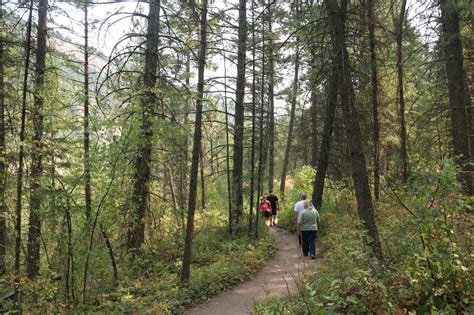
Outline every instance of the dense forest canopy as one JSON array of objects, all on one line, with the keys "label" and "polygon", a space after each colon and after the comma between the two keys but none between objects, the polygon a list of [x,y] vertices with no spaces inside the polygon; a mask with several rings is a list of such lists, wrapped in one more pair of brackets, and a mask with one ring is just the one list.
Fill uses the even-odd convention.
[{"label": "dense forest canopy", "polygon": [[208,1],[54,1],[48,0],[0,1],[0,310],[64,312],[68,310],[182,312],[187,305],[206,299],[260,269],[276,249],[258,210],[260,197],[273,190],[280,199],[279,226],[294,231],[293,205],[305,191],[322,216],[321,242],[327,255],[316,278],[308,277],[299,301],[280,302],[278,311],[265,304],[256,305],[254,312],[312,313],[322,310],[338,312],[473,311],[473,271],[472,217],[474,186],[474,3],[469,0],[386,0],[282,1],[262,0]]}]

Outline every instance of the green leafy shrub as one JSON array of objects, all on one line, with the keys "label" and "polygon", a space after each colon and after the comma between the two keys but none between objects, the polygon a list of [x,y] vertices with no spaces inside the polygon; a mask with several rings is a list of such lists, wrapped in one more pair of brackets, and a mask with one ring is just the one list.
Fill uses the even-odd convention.
[{"label": "green leafy shrub", "polygon": [[438,165],[425,161],[424,167],[415,168],[411,174],[410,183],[400,189],[395,189],[385,196],[377,206],[376,213],[380,237],[386,258],[381,262],[377,261],[366,244],[366,234],[360,225],[353,196],[344,187],[336,187],[329,181],[322,211],[323,234],[319,241],[324,249],[324,258],[319,261],[313,275],[308,276],[300,287],[300,293],[286,301],[267,301],[254,306],[254,314],[294,314],[343,313],[370,313],[381,312],[392,313],[412,311],[419,313],[469,313],[473,311],[474,291],[474,257],[472,253],[473,226],[473,198],[460,195],[456,178],[457,170],[452,160],[447,160]]},{"label": "green leafy shrub", "polygon": [[[22,311],[26,313],[36,313],[41,310],[47,313],[64,313],[68,312],[87,313],[135,313],[160,314],[183,313],[190,304],[197,303],[215,295],[232,285],[247,279],[264,266],[269,258],[277,251],[273,238],[262,223],[260,227],[260,237],[256,240],[249,238],[246,232],[234,238],[229,235],[226,225],[208,221],[206,225],[197,226],[195,238],[190,280],[185,286],[181,286],[179,277],[182,264],[182,248],[173,248],[172,243],[160,242],[161,248],[148,248],[130,264],[129,268],[120,269],[120,280],[116,287],[105,288],[100,294],[88,294],[86,304],[63,303],[65,289],[63,279],[51,282],[51,275],[46,272],[34,282],[22,277],[20,284],[21,301],[23,306]],[[3,297],[14,291],[14,281],[3,279],[0,283],[0,291]],[[76,287],[76,302],[82,299],[82,291]],[[12,303],[1,305],[3,311],[11,310]],[[89,288],[97,285],[92,279]],[[107,267],[109,262],[104,259],[103,264]]]}]

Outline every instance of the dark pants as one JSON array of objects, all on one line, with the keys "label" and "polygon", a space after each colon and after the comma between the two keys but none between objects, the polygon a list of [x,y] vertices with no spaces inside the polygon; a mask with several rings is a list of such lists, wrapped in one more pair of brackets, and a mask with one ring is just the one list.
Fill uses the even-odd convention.
[{"label": "dark pants", "polygon": [[303,252],[304,256],[308,256],[309,253],[312,257],[316,255],[316,235],[317,231],[301,231],[302,245]]}]

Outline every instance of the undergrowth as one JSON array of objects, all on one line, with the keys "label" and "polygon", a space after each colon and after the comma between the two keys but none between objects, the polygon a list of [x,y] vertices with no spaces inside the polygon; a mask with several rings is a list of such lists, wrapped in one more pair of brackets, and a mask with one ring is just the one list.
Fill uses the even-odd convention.
[{"label": "undergrowth", "polygon": [[[187,306],[208,299],[230,286],[246,279],[265,265],[267,260],[277,251],[274,241],[262,224],[260,238],[256,241],[248,238],[245,234],[236,238],[231,238],[225,226],[209,225],[199,230],[194,241],[194,252],[192,264],[190,281],[184,286],[180,286],[179,275],[181,267],[181,249],[169,247],[156,248],[147,252],[136,258],[126,270],[120,270],[123,274],[117,286],[88,299],[86,304],[79,303],[75,304],[62,303],[64,294],[64,289],[59,282],[53,282],[49,276],[41,277],[33,282],[22,278],[20,286],[22,311],[28,313],[37,313],[41,312],[52,313],[76,312],[81,313],[121,313],[178,314],[183,313]],[[13,291],[11,284],[14,279],[6,280],[0,283],[3,292]],[[5,311],[13,306],[3,305]]]},{"label": "undergrowth", "polygon": [[[408,186],[390,189],[376,206],[376,216],[384,253],[384,261],[377,261],[369,247],[365,246],[367,239],[357,215],[355,198],[349,189],[332,182],[328,183],[321,215],[322,229],[318,246],[323,248],[323,256],[300,284],[298,292],[286,300],[271,299],[254,305],[253,314],[316,314],[339,313],[405,313],[414,311],[421,314],[430,313],[474,313],[473,299],[474,295],[473,213],[474,199],[461,195],[456,179],[457,170],[449,159],[438,166],[426,167],[422,170],[414,170]],[[293,220],[291,208],[287,207],[280,218],[281,226],[292,228]]]}]

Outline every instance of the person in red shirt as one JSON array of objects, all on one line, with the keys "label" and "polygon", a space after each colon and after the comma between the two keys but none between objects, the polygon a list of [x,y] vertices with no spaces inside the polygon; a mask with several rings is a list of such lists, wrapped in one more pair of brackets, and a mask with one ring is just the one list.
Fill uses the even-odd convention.
[{"label": "person in red shirt", "polygon": [[271,206],[271,213],[270,226],[272,226],[276,225],[276,219],[278,210],[279,212],[279,207],[278,198],[277,196],[273,194],[272,189],[271,191],[270,189],[269,194],[266,199],[270,202]]},{"label": "person in red shirt", "polygon": [[263,215],[265,218],[265,224],[268,225],[270,224],[270,220],[272,215],[272,211],[271,204],[266,198],[266,196],[262,196],[260,200],[259,210]]}]

